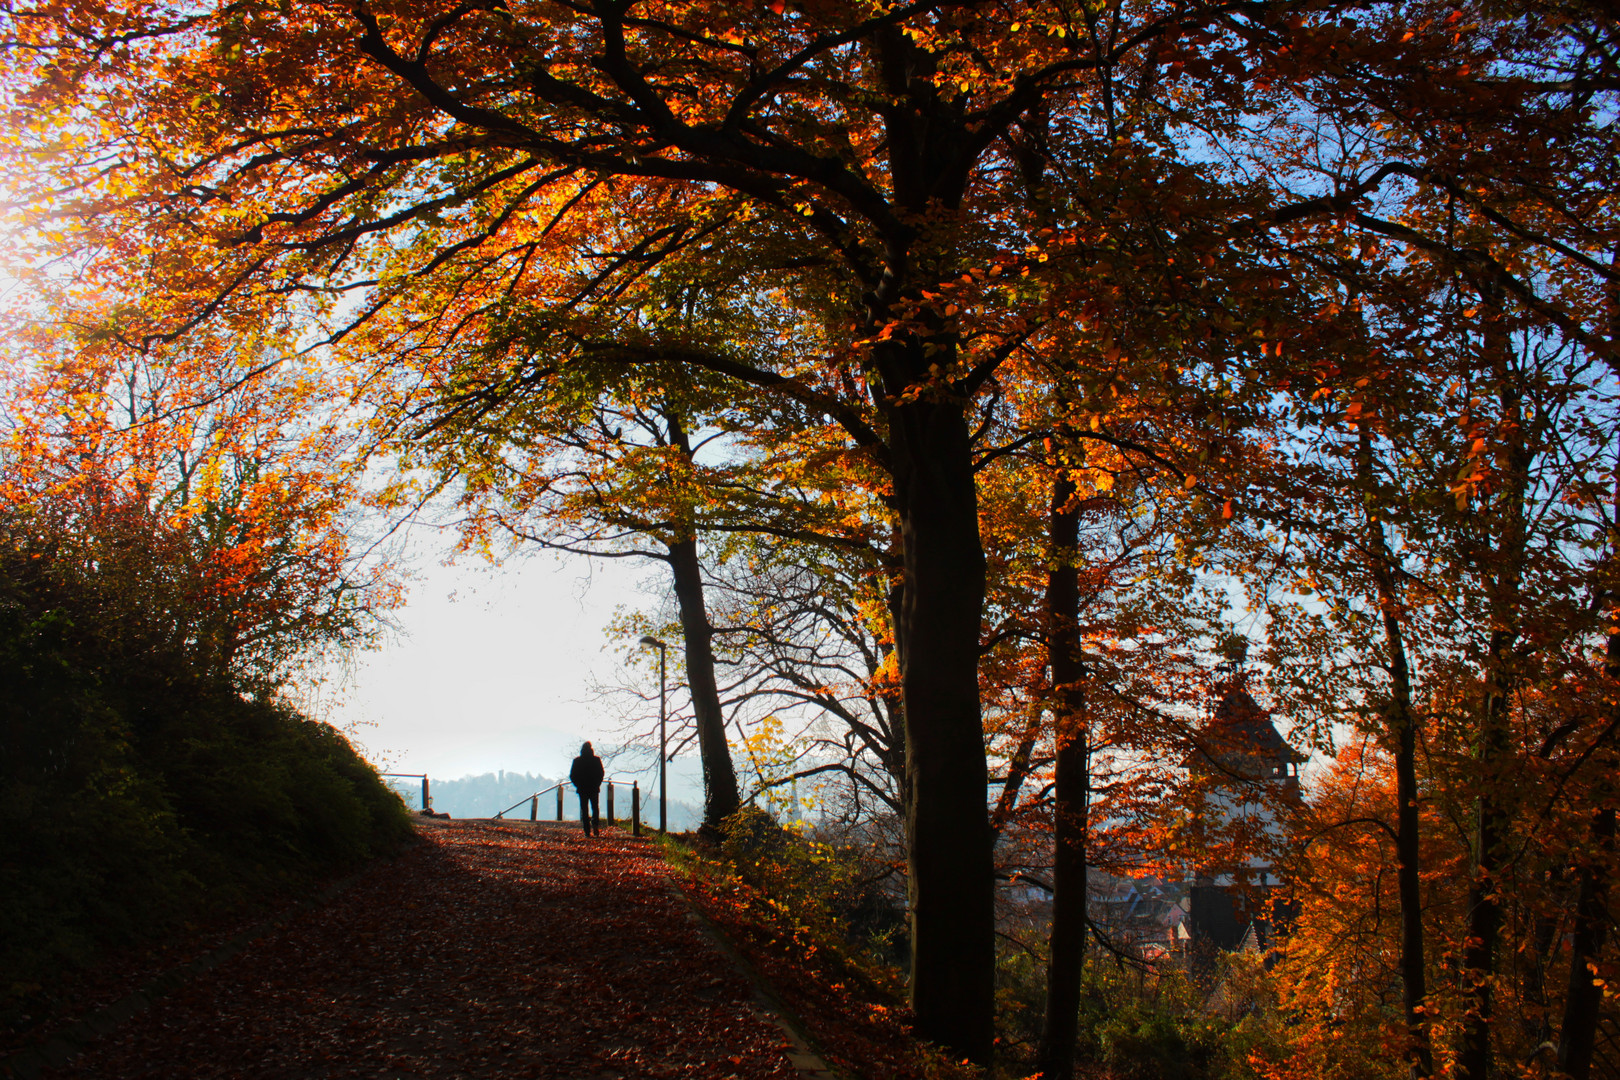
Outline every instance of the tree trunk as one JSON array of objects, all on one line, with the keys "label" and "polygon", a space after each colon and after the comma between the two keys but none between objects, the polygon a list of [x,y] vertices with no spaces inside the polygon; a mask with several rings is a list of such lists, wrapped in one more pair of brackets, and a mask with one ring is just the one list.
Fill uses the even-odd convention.
[{"label": "tree trunk", "polygon": [[712,646],[713,629],[708,619],[695,537],[668,545],[684,640],[686,668],[703,768],[705,792],[704,827],[715,828],[741,806],[738,786],[726,738],[724,718],[719,699]]},{"label": "tree trunk", "polygon": [[1467,938],[1462,957],[1462,986],[1467,1002],[1458,1061],[1458,1075],[1469,1080],[1486,1080],[1492,1068],[1491,1030],[1493,1025],[1495,962],[1501,927],[1501,909],[1497,897],[1500,856],[1505,835],[1506,813],[1500,794],[1508,746],[1507,711],[1509,704],[1502,671],[1507,633],[1493,630],[1490,658],[1491,672],[1475,754],[1479,792],[1475,801],[1472,874],[1467,900]]},{"label": "tree trunk", "polygon": [[[1397,828],[1398,891],[1401,913],[1401,949],[1400,962],[1403,986],[1403,1009],[1408,1030],[1410,1075],[1417,1080],[1433,1075],[1433,1061],[1426,1005],[1426,979],[1420,860],[1418,793],[1415,773],[1416,727],[1408,686],[1392,711],[1398,803]],[[1404,646],[1398,637],[1393,644],[1400,651],[1400,665],[1405,675]]]},{"label": "tree trunk", "polygon": [[1595,813],[1591,827],[1593,849],[1580,870],[1566,1001],[1557,1050],[1557,1069],[1574,1080],[1586,1080],[1590,1075],[1596,1035],[1603,998],[1603,987],[1594,970],[1604,947],[1609,916],[1607,908],[1609,865],[1616,847],[1616,808],[1611,804]]},{"label": "tree trunk", "polygon": [[[1612,779],[1617,762],[1611,751],[1595,754],[1597,810],[1591,824],[1592,849],[1580,864],[1566,999],[1557,1050],[1557,1068],[1574,1080],[1588,1080],[1605,988],[1593,970],[1604,948],[1607,933],[1609,880],[1616,844],[1616,812]],[[1620,633],[1609,634],[1606,665],[1612,691],[1620,677]],[[1611,704],[1611,716],[1620,711],[1620,703]]]},{"label": "tree trunk", "polygon": [[1040,1065],[1047,1080],[1070,1080],[1073,1071],[1087,933],[1089,754],[1078,633],[1079,605],[1078,572],[1074,562],[1078,538],[1078,513],[1074,506],[1075,486],[1061,470],[1054,481],[1049,531],[1051,564],[1048,571],[1046,644],[1051,681],[1056,754],[1054,798],[1054,841],[1053,900],[1046,1014],[1040,1050]]},{"label": "tree trunk", "polygon": [[[894,762],[888,766],[898,785],[901,806],[909,806],[910,794],[910,771],[907,757],[909,740],[908,727],[906,723],[903,688],[892,682],[883,694],[891,724]],[[891,622],[895,671],[899,671],[899,659],[904,653],[901,637],[904,604],[903,565],[897,570],[891,570],[891,583],[887,596],[887,605]]]},{"label": "tree trunk", "polygon": [[903,222],[884,223],[882,273],[866,279],[863,322],[874,343],[866,361],[875,401],[884,414],[894,513],[900,523],[904,579],[896,634],[907,737],[908,794],[907,825],[911,943],[910,993],[917,1035],[981,1066],[990,1066],[994,1039],[995,946],[993,844],[987,800],[988,774],[979,701],[978,668],[986,564],[979,534],[976,480],[965,401],[947,380],[956,359],[955,338],[947,316],[924,311],[921,327],[890,335],[898,304],[916,328],[912,306],[925,290],[959,275],[953,243],[954,218],[966,188],[974,134],[935,83],[940,56],[892,25],[874,31],[875,83],[895,101],[882,110],[893,205]]},{"label": "tree trunk", "polygon": [[[703,827],[715,829],[740,807],[740,795],[726,736],[725,720],[719,698],[712,644],[714,630],[707,615],[702,574],[695,534],[689,533],[667,544],[685,646],[684,653],[703,769],[705,796]],[[689,440],[677,416],[666,414],[672,444],[681,450],[689,463],[692,457]]]},{"label": "tree trunk", "polygon": [[[1559,912],[1544,906],[1532,918],[1528,944],[1524,948],[1520,993],[1524,1004],[1520,1009],[1522,1037],[1531,1045],[1541,1047],[1551,1042],[1554,1030],[1552,1023],[1552,1007],[1548,999],[1548,975],[1553,957],[1561,944]],[[1551,897],[1559,891],[1564,874],[1562,867],[1549,867],[1542,875],[1542,894]]]},{"label": "tree trunk", "polygon": [[989,1065],[993,1040],[994,924],[992,841],[987,804],[988,777],[979,704],[978,674],[980,618],[985,584],[985,563],[978,532],[976,487],[966,419],[960,404],[922,400],[892,405],[888,410],[896,508],[902,527],[905,581],[897,633],[907,739],[908,786],[907,825],[911,935],[911,997],[917,1035],[977,1064]]},{"label": "tree trunk", "polygon": [[1503,868],[1500,864],[1511,814],[1508,803],[1512,654],[1519,619],[1520,591],[1526,542],[1525,501],[1529,464],[1522,438],[1519,392],[1512,379],[1509,361],[1510,343],[1502,327],[1499,303],[1489,295],[1485,300],[1492,313],[1484,319],[1485,353],[1493,365],[1503,416],[1512,421],[1496,504],[1498,531],[1495,549],[1480,553],[1490,585],[1492,629],[1486,659],[1486,685],[1475,755],[1477,768],[1472,878],[1468,895],[1467,940],[1463,951],[1461,979],[1468,1001],[1463,1018],[1457,1073],[1462,1080],[1487,1080],[1491,1070],[1495,967],[1503,914],[1497,898]]},{"label": "tree trunk", "polygon": [[[1387,719],[1394,752],[1398,800],[1396,838],[1397,878],[1401,923],[1400,965],[1403,995],[1403,1011],[1408,1033],[1406,1056],[1412,1080],[1421,1080],[1433,1074],[1433,1056],[1426,1007],[1426,980],[1420,863],[1420,821],[1415,763],[1417,722],[1412,703],[1410,675],[1398,595],[1393,576],[1392,560],[1381,520],[1369,512],[1367,530],[1372,575],[1376,585],[1389,662],[1391,697]],[[1371,484],[1371,432],[1364,427],[1359,436],[1358,474],[1363,485]]]}]

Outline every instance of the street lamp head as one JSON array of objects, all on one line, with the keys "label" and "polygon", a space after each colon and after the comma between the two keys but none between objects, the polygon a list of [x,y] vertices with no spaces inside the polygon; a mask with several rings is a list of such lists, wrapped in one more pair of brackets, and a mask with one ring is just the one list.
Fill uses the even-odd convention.
[{"label": "street lamp head", "polygon": [[652,646],[662,649],[667,648],[665,643],[649,635],[643,635],[640,639],[640,644],[646,646]]}]

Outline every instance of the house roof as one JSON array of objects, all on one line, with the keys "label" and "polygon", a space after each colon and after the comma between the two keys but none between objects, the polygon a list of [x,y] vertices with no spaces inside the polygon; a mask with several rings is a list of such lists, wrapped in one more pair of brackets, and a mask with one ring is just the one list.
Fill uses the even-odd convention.
[{"label": "house roof", "polygon": [[1277,731],[1268,714],[1242,687],[1234,682],[1226,686],[1205,733],[1215,753],[1239,753],[1271,759],[1283,759],[1297,763],[1307,761],[1309,757],[1290,746]]}]

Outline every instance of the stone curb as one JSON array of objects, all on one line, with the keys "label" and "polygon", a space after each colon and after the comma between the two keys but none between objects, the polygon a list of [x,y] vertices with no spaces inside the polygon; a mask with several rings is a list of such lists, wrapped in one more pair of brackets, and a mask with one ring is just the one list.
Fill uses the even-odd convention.
[{"label": "stone curb", "polygon": [[167,994],[240,954],[248,945],[300,915],[331,900],[371,870],[369,865],[334,883],[319,893],[296,903],[280,913],[240,933],[214,949],[155,977],[127,996],[89,1014],[56,1033],[37,1047],[20,1051],[0,1060],[0,1076],[12,1080],[37,1080],[46,1070],[62,1067],[97,1040],[108,1035]]}]

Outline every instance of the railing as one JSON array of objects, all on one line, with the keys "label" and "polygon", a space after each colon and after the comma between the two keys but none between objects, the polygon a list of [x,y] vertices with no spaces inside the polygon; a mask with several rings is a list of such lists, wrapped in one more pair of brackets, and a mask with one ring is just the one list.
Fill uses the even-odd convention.
[{"label": "railing", "polygon": [[[570,781],[561,781],[522,799],[494,815],[494,819],[503,819],[504,815],[528,803],[530,808],[530,821],[538,821],[539,801],[541,797],[555,791],[556,795],[556,821],[564,821],[564,789],[573,786]],[[641,836],[639,781],[631,781],[631,819],[633,836]],[[605,780],[606,792],[606,817],[610,823],[615,821],[615,781],[610,778]]]},{"label": "railing", "polygon": [[431,813],[431,805],[429,780],[427,774],[411,774],[386,772],[377,774],[381,777],[393,777],[416,778],[421,780],[422,811],[426,813]]}]

